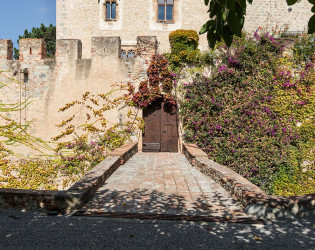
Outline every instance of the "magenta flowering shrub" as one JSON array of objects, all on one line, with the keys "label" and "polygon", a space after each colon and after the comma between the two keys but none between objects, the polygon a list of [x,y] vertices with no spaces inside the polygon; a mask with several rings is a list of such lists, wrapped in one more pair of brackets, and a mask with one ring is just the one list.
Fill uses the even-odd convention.
[{"label": "magenta flowering shrub", "polygon": [[[60,157],[60,161],[62,162],[62,168],[69,173],[80,173],[84,172],[85,168],[91,169],[92,168],[106,158],[106,145],[101,141],[94,141],[88,140],[86,135],[83,135],[76,138],[69,142],[63,143],[57,150]],[[70,153],[69,154],[65,153],[67,149]]]},{"label": "magenta flowering shrub", "polygon": [[[243,176],[269,193],[273,193],[275,180],[283,173],[291,173],[294,167],[290,155],[292,151],[299,151],[300,139],[300,134],[296,125],[298,120],[294,113],[287,115],[275,108],[275,104],[278,100],[278,86],[284,91],[288,93],[293,90],[302,92],[298,88],[298,79],[303,78],[304,69],[293,74],[290,70],[286,70],[276,64],[282,58],[283,45],[267,34],[263,35],[255,33],[253,38],[247,39],[243,38],[237,41],[231,51],[224,59],[222,64],[217,67],[211,78],[200,77],[182,87],[183,99],[180,107],[180,114],[184,128],[184,140],[191,143],[195,143],[199,146],[208,154],[210,159],[230,167]],[[300,99],[299,106],[307,105],[308,101]]]},{"label": "magenta flowering shrub", "polygon": [[266,51],[271,52],[278,55],[282,53],[284,49],[284,45],[282,42],[276,41],[272,35],[268,33],[263,33],[259,34],[257,29],[253,36],[256,41],[256,44],[262,48]]},{"label": "magenta flowering shrub", "polygon": [[276,171],[278,166],[285,162],[288,156],[288,149],[292,144],[294,145],[299,138],[292,121],[286,120],[282,118],[275,112],[271,109],[269,105],[273,97],[269,95],[268,90],[261,88],[256,89],[249,85],[241,87],[237,87],[233,84],[223,84],[215,79],[207,79],[201,78],[192,83],[185,86],[185,101],[181,106],[181,114],[184,122],[185,130],[184,137],[186,141],[197,143],[212,159],[224,165],[228,166],[254,183],[266,189],[271,189],[270,183]]}]

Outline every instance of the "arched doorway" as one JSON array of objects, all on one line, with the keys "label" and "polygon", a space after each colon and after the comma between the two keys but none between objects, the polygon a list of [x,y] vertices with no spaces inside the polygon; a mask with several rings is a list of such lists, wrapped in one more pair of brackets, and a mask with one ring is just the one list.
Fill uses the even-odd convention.
[{"label": "arched doorway", "polygon": [[176,105],[166,102],[161,99],[155,101],[150,105],[143,111],[143,116],[145,124],[145,128],[143,132],[143,152],[178,152],[178,128],[177,113],[177,109]]}]

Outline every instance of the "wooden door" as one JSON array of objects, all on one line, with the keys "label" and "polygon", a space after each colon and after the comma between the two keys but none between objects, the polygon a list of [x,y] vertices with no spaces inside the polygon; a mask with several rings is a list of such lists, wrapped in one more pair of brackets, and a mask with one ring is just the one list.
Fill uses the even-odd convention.
[{"label": "wooden door", "polygon": [[161,101],[156,101],[149,105],[143,112],[143,117],[145,124],[145,128],[143,134],[143,152],[160,152],[161,147],[160,143],[161,139],[161,124],[160,120],[161,114]]},{"label": "wooden door", "polygon": [[162,105],[161,112],[161,152],[177,152],[178,150],[178,136],[177,111],[176,105],[172,105],[172,104],[164,102],[162,102],[161,107]]},{"label": "wooden door", "polygon": [[143,113],[144,123],[145,121],[145,127],[143,135],[143,152],[178,152],[178,137],[177,110],[176,106],[169,103],[164,102],[161,100],[157,100],[145,109]]}]

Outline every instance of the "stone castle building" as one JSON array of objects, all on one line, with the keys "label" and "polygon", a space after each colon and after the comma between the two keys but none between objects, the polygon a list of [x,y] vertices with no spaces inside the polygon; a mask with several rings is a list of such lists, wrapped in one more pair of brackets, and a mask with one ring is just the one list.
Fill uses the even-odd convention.
[{"label": "stone castle building", "polygon": [[[209,18],[208,9],[203,0],[57,0],[57,39],[81,39],[83,46],[83,58],[89,58],[91,51],[91,38],[102,36],[119,36],[122,41],[122,47],[127,53],[136,45],[136,37],[140,35],[144,36],[156,36],[158,40],[160,52],[165,52],[169,50],[168,36],[170,32],[179,29],[190,29],[199,31],[201,27]],[[301,31],[305,29],[311,14],[311,4],[306,0],[301,0],[296,4],[290,7],[287,6],[286,0],[254,0],[252,5],[248,5],[245,27],[245,30],[252,32],[260,26],[269,26],[269,28],[278,25],[288,24],[291,31]],[[206,50],[208,47],[205,34],[200,37],[200,49]]]},{"label": "stone castle building", "polygon": [[[0,40],[0,71],[4,71],[0,76],[0,82],[5,83],[11,82],[11,87],[0,90],[0,102],[5,103],[22,103],[26,100],[32,101],[29,106],[18,115],[21,123],[31,121],[34,125],[31,130],[32,134],[47,140],[57,135],[57,129],[55,125],[68,116],[57,111],[65,104],[81,98],[82,94],[88,91],[96,93],[106,93],[112,84],[130,82],[137,86],[140,81],[146,79],[146,72],[152,53],[169,51],[168,35],[172,31],[178,29],[192,29],[198,31],[203,24],[208,18],[207,10],[203,0],[57,0],[57,34],[56,55],[55,59],[46,59],[45,41],[41,39],[20,39],[20,60],[13,60],[13,43],[9,40]],[[286,4],[286,0],[254,0],[253,6],[249,6],[245,29],[252,32],[259,26],[289,24],[289,28],[293,31],[300,31],[306,28],[308,20],[311,15],[310,5],[307,0],[303,0],[290,8]],[[116,122],[124,116],[124,110],[115,110],[110,115],[111,121]],[[201,36],[200,49],[206,50],[208,46],[205,36]],[[22,86],[9,80],[10,77],[22,83]]]}]

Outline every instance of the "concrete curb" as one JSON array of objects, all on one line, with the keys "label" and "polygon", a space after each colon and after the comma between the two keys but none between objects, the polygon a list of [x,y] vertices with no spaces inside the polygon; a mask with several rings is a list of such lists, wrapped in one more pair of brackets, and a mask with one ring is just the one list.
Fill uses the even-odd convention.
[{"label": "concrete curb", "polygon": [[259,218],[275,219],[278,218],[289,218],[313,216],[315,215],[315,194],[311,194],[302,196],[293,196],[289,197],[283,196],[272,196],[267,194],[261,189],[244,178],[229,168],[221,165],[213,161],[208,159],[207,155],[197,146],[193,144],[183,144],[183,152],[192,165],[199,169],[203,173],[211,178],[216,182],[221,185],[235,198],[240,201],[245,208],[245,212],[248,214],[257,216]]},{"label": "concrete curb", "polygon": [[121,165],[138,152],[138,143],[130,143],[132,144],[127,144],[111,152],[107,158],[95,167],[80,180],[67,190],[63,191],[35,190],[9,189],[0,189],[0,208],[12,208],[35,209],[41,209],[51,211],[59,211],[65,213],[69,213],[74,210],[79,208],[87,202],[90,197],[94,194],[115,171]]},{"label": "concrete curb", "polygon": [[261,219],[249,218],[251,217],[245,218],[232,218],[224,216],[219,217],[213,216],[183,215],[175,214],[171,214],[155,213],[157,214],[149,213],[141,213],[119,212],[113,212],[91,211],[93,212],[87,211],[78,211],[72,215],[74,216],[85,217],[93,217],[114,218],[135,219],[139,219],[143,220],[147,219],[152,220],[163,220],[186,221],[190,221],[209,222],[232,223],[252,224],[261,225],[265,225],[265,221]]}]

